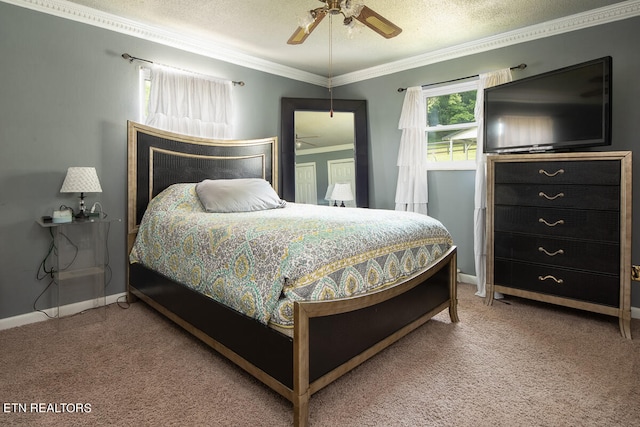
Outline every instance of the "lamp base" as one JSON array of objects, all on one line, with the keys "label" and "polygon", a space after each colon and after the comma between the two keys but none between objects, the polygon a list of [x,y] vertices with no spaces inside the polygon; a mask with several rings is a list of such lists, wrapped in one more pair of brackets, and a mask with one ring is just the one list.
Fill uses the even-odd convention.
[{"label": "lamp base", "polygon": [[84,221],[89,219],[90,218],[89,215],[87,215],[85,211],[80,211],[79,213],[74,216],[76,217],[74,217],[76,221]]},{"label": "lamp base", "polygon": [[79,211],[75,216],[76,221],[83,221],[89,218],[85,211],[84,194],[84,192],[81,192],[80,194]]}]

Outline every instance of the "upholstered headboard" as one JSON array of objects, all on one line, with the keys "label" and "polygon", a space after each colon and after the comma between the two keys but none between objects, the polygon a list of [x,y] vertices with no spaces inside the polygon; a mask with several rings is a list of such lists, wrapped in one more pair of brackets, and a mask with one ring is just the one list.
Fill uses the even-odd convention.
[{"label": "upholstered headboard", "polygon": [[200,182],[204,179],[261,178],[270,182],[274,189],[278,192],[278,144],[277,137],[251,140],[213,140],[172,133],[129,121],[128,129],[128,236],[130,249],[147,205],[152,198],[169,186],[176,183]]}]

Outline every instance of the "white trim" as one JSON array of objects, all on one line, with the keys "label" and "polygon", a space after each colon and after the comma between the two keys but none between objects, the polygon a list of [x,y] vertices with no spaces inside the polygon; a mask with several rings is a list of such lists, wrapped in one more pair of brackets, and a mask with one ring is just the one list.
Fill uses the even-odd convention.
[{"label": "white trim", "polygon": [[370,68],[334,77],[332,81],[333,86],[339,86],[395,73],[466,56],[480,53],[526,42],[605,24],[638,16],[640,15],[640,0],[629,0],[627,1],[535,25],[439,50]]},{"label": "white trim", "polygon": [[422,88],[424,98],[433,97],[455,93],[473,91],[473,90],[477,91],[479,82],[479,78],[477,77],[472,77],[468,80],[464,82],[450,83],[442,83],[441,85],[429,87]]},{"label": "white trim", "polygon": [[464,160],[462,161],[435,162],[427,161],[427,167],[428,171],[445,171],[476,170],[477,166],[475,160]]},{"label": "white trim", "polygon": [[[316,85],[328,87],[328,78],[265,60],[240,52],[236,49],[210,40],[199,39],[137,22],[63,0],[0,0],[7,3],[136,37],[249,68]],[[338,76],[332,78],[332,87],[340,86],[462,57],[521,43],[639,16],[640,12],[640,0],[629,0],[623,2],[535,25],[447,48]],[[219,76],[224,79],[229,76]]]},{"label": "white trim", "polygon": [[475,275],[471,275],[459,272],[458,273],[458,280],[459,282],[468,284],[477,285],[477,279]]},{"label": "white trim", "polygon": [[[63,0],[0,0],[0,1],[22,7],[128,35],[215,59],[281,76],[322,86],[328,86],[328,78],[252,56],[241,52],[237,49],[211,40],[187,36],[183,34],[152,26]],[[218,76],[222,78],[233,80],[232,76]]]},{"label": "white trim", "polygon": [[305,149],[296,149],[296,155],[308,155],[324,153],[340,151],[349,150],[354,150],[354,143],[349,144],[333,145],[329,146],[313,148]]},{"label": "white trim", "polygon": [[[477,91],[478,87],[478,78],[472,78],[467,81],[454,83],[444,83],[438,86],[423,88],[423,99],[426,104],[428,97],[436,97],[449,94],[473,91]],[[429,171],[442,170],[476,170],[476,159],[471,160],[447,161],[434,162],[427,160],[427,167]],[[427,126],[426,131],[431,132],[443,131],[450,129],[464,129],[478,126],[477,122],[473,122],[450,125],[445,125]]]},{"label": "white trim", "polygon": [[[3,319],[0,319],[0,330],[13,328],[52,319],[43,313],[36,311]],[[67,315],[73,315],[89,309],[95,308],[96,300],[94,299],[67,305],[62,308]],[[106,296],[106,304],[108,305],[116,302],[120,298],[127,295],[127,293],[121,293]],[[51,308],[44,311],[50,316],[55,316],[58,310],[57,308]]]}]

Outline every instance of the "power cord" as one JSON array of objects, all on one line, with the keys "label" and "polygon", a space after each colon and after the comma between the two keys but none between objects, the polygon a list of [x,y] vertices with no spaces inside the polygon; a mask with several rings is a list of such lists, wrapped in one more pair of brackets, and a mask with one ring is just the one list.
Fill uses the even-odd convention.
[{"label": "power cord", "polygon": [[[122,309],[126,309],[130,308],[131,304],[127,301],[127,295],[125,295],[118,297],[118,299],[116,301],[116,305]],[[124,300],[121,299],[125,298],[124,299]]]},{"label": "power cord", "polygon": [[[45,311],[37,308],[37,304],[40,299],[45,293],[54,283],[57,285],[55,278],[56,271],[54,266],[47,268],[47,261],[53,253],[58,258],[58,249],[55,243],[55,238],[53,234],[53,228],[49,226],[49,230],[51,241],[47,253],[41,262],[36,273],[36,279],[40,281],[48,277],[51,279],[44,289],[36,298],[33,303],[33,310],[44,314],[50,318],[56,318],[50,315]],[[57,232],[65,238],[75,251],[71,261],[64,267],[60,268],[61,271],[68,269],[75,261],[78,255],[79,249],[77,245],[65,234],[60,231]],[[66,208],[62,204],[61,209]]]},{"label": "power cord", "polygon": [[[49,248],[45,257],[41,262],[36,275],[37,280],[42,280],[48,276],[50,276],[53,280],[55,270],[53,266],[48,270],[46,266],[47,261],[53,252],[54,251],[55,243],[53,233],[51,228],[49,228],[49,232],[51,236],[51,242]],[[45,273],[40,277],[40,272]]]},{"label": "power cord", "polygon": [[106,212],[105,213],[100,202],[95,202],[92,206],[90,210],[90,213],[96,213],[96,208],[99,207],[98,216],[99,217],[104,219],[105,218],[108,216]]},{"label": "power cord", "polygon": [[52,279],[45,288],[38,296],[34,301],[33,303],[33,307],[34,311],[36,311],[42,313],[48,317],[48,318],[53,319],[57,317],[53,316],[50,316],[46,311],[38,309],[36,305],[38,301],[51,286],[51,285],[55,283],[55,279]]}]

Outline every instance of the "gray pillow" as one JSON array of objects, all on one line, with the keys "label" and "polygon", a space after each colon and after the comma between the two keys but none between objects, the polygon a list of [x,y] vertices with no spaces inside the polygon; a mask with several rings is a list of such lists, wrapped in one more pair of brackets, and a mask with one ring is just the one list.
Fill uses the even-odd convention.
[{"label": "gray pillow", "polygon": [[210,180],[208,179],[196,184],[196,192],[202,204],[207,212],[227,213],[232,212],[243,212],[256,211],[284,207],[286,202],[280,199],[278,195],[267,181],[263,179],[253,178],[244,178],[242,179],[228,179]]}]

